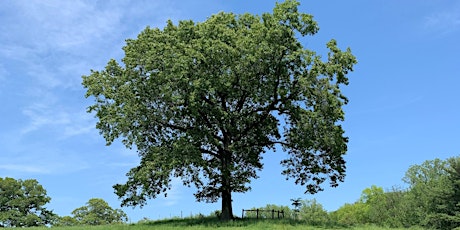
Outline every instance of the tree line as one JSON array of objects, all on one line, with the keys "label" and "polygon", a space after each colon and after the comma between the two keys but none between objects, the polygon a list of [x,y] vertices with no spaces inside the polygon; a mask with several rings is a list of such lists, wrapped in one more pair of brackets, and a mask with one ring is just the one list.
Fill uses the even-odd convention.
[{"label": "tree line", "polygon": [[[428,160],[419,165],[410,166],[402,180],[407,184],[406,188],[393,187],[385,190],[381,187],[374,185],[363,190],[361,195],[356,202],[345,204],[335,211],[327,212],[320,203],[315,200],[292,199],[292,205],[276,205],[270,204],[263,207],[254,207],[253,209],[284,211],[284,217],[303,222],[308,225],[325,226],[350,226],[371,224],[388,227],[412,227],[416,226],[433,229],[453,229],[460,226],[460,157],[452,157],[444,160],[438,159]],[[71,216],[60,217],[44,207],[51,199],[46,193],[45,189],[34,179],[24,180],[9,178],[0,178],[0,227],[21,227],[51,225],[60,226],[83,225],[96,225],[122,223],[127,222],[127,216],[121,209],[113,209],[103,199],[95,198],[89,200],[86,205],[74,210]],[[259,218],[271,218],[271,213],[265,213],[261,212]],[[249,212],[245,214],[245,218],[254,218],[255,212]]]},{"label": "tree line", "polygon": [[402,180],[409,186],[406,188],[394,188],[384,191],[383,188],[376,186],[364,189],[360,198],[354,203],[350,204],[346,204],[331,214],[337,222],[346,225],[367,224],[369,223],[379,225],[393,227],[405,227],[418,226],[437,229],[452,229],[460,227],[460,157],[452,157],[445,160],[438,159],[428,160],[419,165],[414,165],[409,168]]},{"label": "tree line", "polygon": [[[410,166],[402,179],[407,186],[406,188],[394,187],[385,190],[381,187],[374,185],[363,190],[361,196],[353,203],[346,203],[335,211],[328,212],[315,199],[311,200],[292,199],[292,206],[267,205],[257,209],[270,210],[283,210],[286,217],[302,221],[310,225],[333,226],[350,226],[371,224],[379,226],[400,228],[419,227],[434,229],[454,229],[460,227],[460,157],[452,157],[445,160],[438,159],[428,160],[419,165]],[[264,218],[270,218],[269,214],[262,213],[259,217]],[[255,213],[247,213],[246,217],[255,218]]]},{"label": "tree line", "polygon": [[24,180],[11,178],[8,177],[4,178],[0,178],[0,227],[14,227],[53,226],[93,225],[122,223],[127,221],[127,216],[122,210],[111,208],[107,202],[99,198],[92,198],[83,206],[72,211],[72,216],[65,216],[61,217],[49,210],[45,207],[51,200],[43,186],[39,184],[37,180],[33,179],[28,179]]}]

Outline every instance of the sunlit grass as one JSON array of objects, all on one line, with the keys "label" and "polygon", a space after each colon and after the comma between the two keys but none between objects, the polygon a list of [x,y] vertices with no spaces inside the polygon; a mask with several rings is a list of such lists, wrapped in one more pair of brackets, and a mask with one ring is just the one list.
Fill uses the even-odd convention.
[{"label": "sunlit grass", "polygon": [[[261,229],[284,230],[318,230],[337,229],[360,230],[385,230],[390,229],[397,230],[399,229],[380,227],[370,225],[354,227],[328,226],[312,226],[305,222],[288,219],[275,220],[268,219],[260,220],[252,219],[238,220],[226,222],[221,222],[215,218],[207,217],[201,218],[169,219],[154,221],[150,221],[134,224],[115,225],[95,226],[82,226],[60,227],[53,227],[50,229],[59,230],[140,230],[176,230],[180,229],[193,230],[206,230],[210,229],[229,230],[236,230],[247,229],[252,230]],[[31,228],[29,229],[44,230],[49,228],[42,227],[44,228]],[[422,228],[412,228],[410,229],[417,230]]]}]

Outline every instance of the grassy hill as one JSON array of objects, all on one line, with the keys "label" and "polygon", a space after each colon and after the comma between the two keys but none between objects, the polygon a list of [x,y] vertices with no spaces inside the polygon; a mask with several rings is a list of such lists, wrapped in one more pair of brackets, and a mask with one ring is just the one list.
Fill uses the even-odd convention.
[{"label": "grassy hill", "polygon": [[[370,226],[349,227],[329,226],[312,226],[305,222],[286,219],[280,220],[270,220],[272,219],[260,220],[251,219],[226,222],[221,222],[213,218],[194,218],[192,219],[169,219],[156,221],[152,221],[135,224],[117,225],[93,226],[82,226],[60,227],[53,227],[50,229],[60,230],[177,230],[181,229],[192,230],[205,230],[209,229],[230,230],[243,230],[241,229],[250,230],[263,229],[284,230],[314,230],[337,229],[360,230],[378,230],[391,229],[382,227]],[[50,228],[32,228],[35,230],[43,229],[48,229]],[[413,228],[414,230],[421,228]]]}]

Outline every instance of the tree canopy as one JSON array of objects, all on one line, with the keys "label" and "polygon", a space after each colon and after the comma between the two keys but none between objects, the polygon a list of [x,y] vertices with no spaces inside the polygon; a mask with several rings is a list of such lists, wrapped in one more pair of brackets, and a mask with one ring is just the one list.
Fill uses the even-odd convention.
[{"label": "tree canopy", "polygon": [[222,219],[230,219],[232,215],[232,192],[248,192],[251,180],[257,178],[257,172],[263,168],[261,160],[264,153],[280,145],[287,154],[287,158],[280,163],[286,168],[281,173],[305,188],[306,193],[315,193],[322,190],[321,184],[328,181],[331,186],[336,186],[345,178],[345,163],[343,156],[347,150],[347,139],[340,124],[344,119],[343,107],[348,101],[339,88],[348,83],[347,74],[352,70],[356,60],[349,49],[343,51],[339,49],[335,40],[328,41],[329,52],[325,61],[312,50],[304,49],[298,37],[316,34],[319,28],[311,15],[298,12],[299,1],[288,0],[275,6],[272,13],[265,13],[261,15],[224,13],[214,14],[204,22],[180,21],[176,25],[170,20],[163,29],[148,27],[138,35],[137,39],[128,39],[124,51],[123,65],[111,59],[103,71],[91,71],[90,76],[83,76],[83,85],[87,90],[86,96],[95,98],[95,102],[88,110],[95,113],[99,120],[96,126],[109,144],[119,137],[128,148],[135,146],[141,158],[140,165],[127,172],[128,182],[114,186],[116,193],[122,200],[122,205],[143,206],[148,198],[154,198],[170,189],[172,177],[180,177],[185,185],[197,187],[195,196],[198,201],[214,202],[222,198]]},{"label": "tree canopy", "polygon": [[47,194],[46,190],[35,179],[19,180],[7,177],[2,179],[0,176],[0,227],[22,227],[41,226],[52,223],[55,218],[55,214],[43,207],[52,200]]},{"label": "tree canopy", "polygon": [[74,222],[71,218],[67,217],[62,218],[62,225],[72,225],[76,224],[85,225],[102,225],[118,223],[122,223],[127,221],[127,216],[122,210],[118,209],[114,209],[110,207],[108,203],[102,199],[98,198],[93,198],[88,201],[86,205],[76,209],[72,211],[73,219],[76,221]]},{"label": "tree canopy", "polygon": [[409,168],[404,179],[410,186],[410,191],[414,204],[414,211],[417,215],[418,221],[428,227],[440,229],[453,229],[460,226],[460,157],[453,157],[446,160],[437,159],[428,160],[419,165],[414,165]]}]

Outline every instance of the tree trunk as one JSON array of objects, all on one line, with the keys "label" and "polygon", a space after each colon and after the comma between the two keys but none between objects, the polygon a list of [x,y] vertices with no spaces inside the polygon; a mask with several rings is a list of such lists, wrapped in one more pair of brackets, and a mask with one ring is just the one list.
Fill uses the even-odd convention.
[{"label": "tree trunk", "polygon": [[230,189],[223,189],[222,192],[222,210],[221,217],[220,217],[222,221],[228,221],[232,219],[233,217],[232,204],[232,200],[231,193]]},{"label": "tree trunk", "polygon": [[[222,177],[221,186],[221,190],[222,206],[221,215],[220,219],[223,221],[228,221],[232,219],[233,217],[231,191],[232,193],[231,182],[232,178],[231,177],[231,172],[229,166],[231,163],[231,153],[227,151],[224,151],[222,155],[221,168]],[[229,146],[228,145],[228,142],[224,142],[225,147]]]}]

